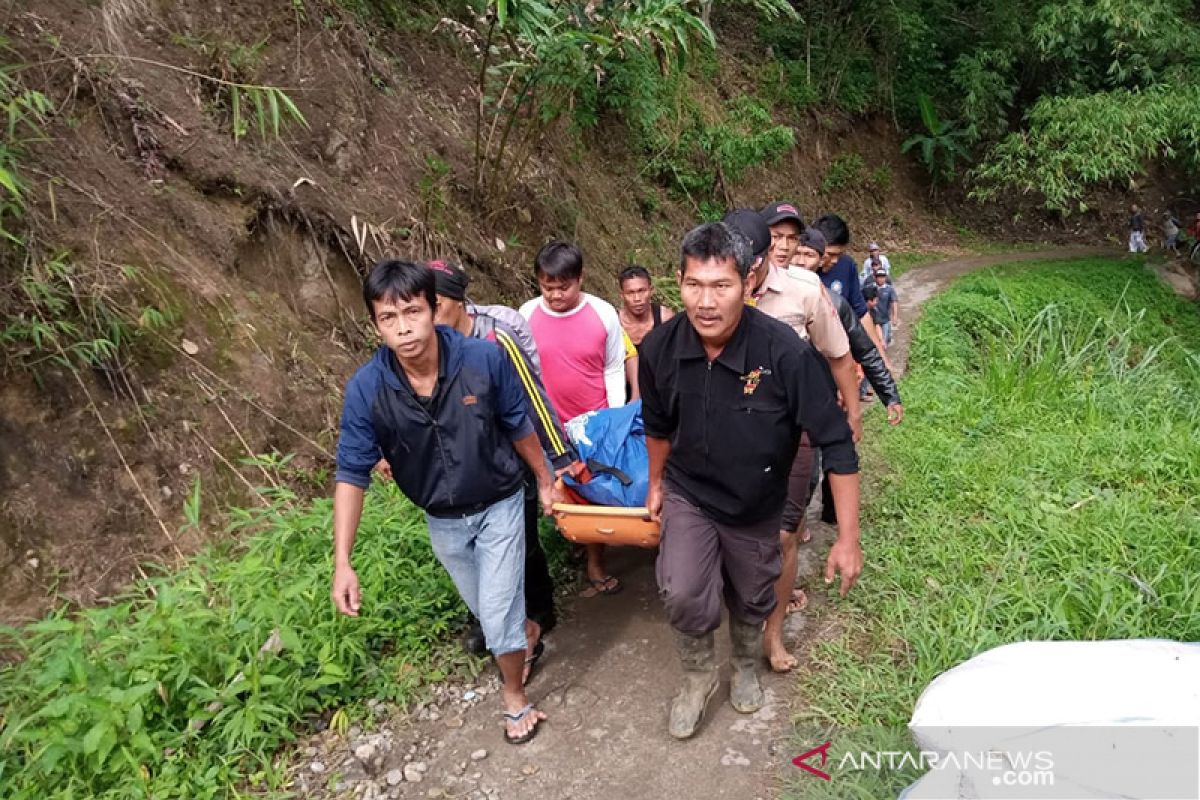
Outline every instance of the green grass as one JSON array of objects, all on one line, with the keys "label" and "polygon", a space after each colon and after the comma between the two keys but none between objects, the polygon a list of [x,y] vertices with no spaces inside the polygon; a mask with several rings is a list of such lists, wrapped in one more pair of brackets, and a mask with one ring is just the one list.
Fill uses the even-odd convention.
[{"label": "green grass", "polygon": [[[209,549],[178,572],[141,585],[108,607],[55,615],[19,630],[0,629],[0,650],[16,650],[24,657],[0,670],[0,784],[4,798],[36,800],[55,798],[196,798],[236,796],[243,791],[259,797],[277,795],[283,773],[279,748],[312,720],[335,709],[334,727],[366,712],[355,701],[373,696],[405,703],[423,683],[476,663],[444,646],[466,614],[451,583],[431,553],[423,517],[393,486],[376,486],[368,495],[354,559],[364,592],[362,616],[355,619],[337,616],[329,596],[331,569],[331,500],[301,503],[287,493],[274,492],[271,507],[232,512],[245,544]],[[551,562],[561,564],[567,548],[555,534],[547,540]],[[275,630],[284,648],[277,654],[257,655]]]},{"label": "green grass", "polygon": [[[908,416],[899,428],[886,430],[876,419],[868,430],[867,470],[876,480],[865,499],[864,546],[868,561],[860,584],[836,612],[842,634],[815,647],[814,666],[800,678],[807,702],[796,747],[814,747],[812,726],[865,735],[904,727],[923,688],[938,674],[995,645],[1029,639],[1200,638],[1200,357],[1200,312],[1172,294],[1135,260],[1084,259],[1007,265],[966,276],[928,304],[912,345],[910,376],[902,386]],[[914,775],[897,773],[819,782],[797,772],[791,786],[792,797],[893,797]]]}]

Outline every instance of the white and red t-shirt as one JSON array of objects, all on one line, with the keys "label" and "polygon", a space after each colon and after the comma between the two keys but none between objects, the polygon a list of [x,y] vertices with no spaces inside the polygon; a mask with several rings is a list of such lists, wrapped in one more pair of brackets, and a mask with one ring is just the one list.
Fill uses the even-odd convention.
[{"label": "white and red t-shirt", "polygon": [[617,311],[608,302],[584,292],[580,304],[570,312],[560,313],[550,310],[539,296],[520,307],[520,314],[527,319],[540,355],[543,379],[548,395],[563,422],[590,411],[623,406],[625,398],[624,358],[625,352],[623,335]]}]

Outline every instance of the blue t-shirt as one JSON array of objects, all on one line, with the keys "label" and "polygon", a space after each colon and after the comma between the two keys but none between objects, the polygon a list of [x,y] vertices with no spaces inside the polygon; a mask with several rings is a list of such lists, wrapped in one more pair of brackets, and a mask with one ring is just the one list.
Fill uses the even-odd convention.
[{"label": "blue t-shirt", "polygon": [[821,281],[830,292],[837,292],[848,302],[854,311],[856,317],[861,318],[868,313],[868,308],[862,293],[861,284],[856,263],[848,254],[842,254],[830,269],[819,273]]},{"label": "blue t-shirt", "polygon": [[897,294],[892,286],[886,284],[882,286],[877,286],[877,303],[875,311],[880,315],[876,322],[890,322],[892,306],[897,302]]}]

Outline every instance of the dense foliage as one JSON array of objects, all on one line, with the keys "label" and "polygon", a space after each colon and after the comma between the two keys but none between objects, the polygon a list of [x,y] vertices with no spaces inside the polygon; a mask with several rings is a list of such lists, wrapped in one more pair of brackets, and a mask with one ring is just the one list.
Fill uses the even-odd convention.
[{"label": "dense foliage", "polygon": [[[376,486],[368,497],[354,561],[365,593],[360,618],[338,617],[329,598],[331,500],[300,504],[289,493],[274,492],[268,507],[234,512],[247,543],[203,553],[180,572],[139,586],[110,605],[72,616],[65,610],[18,631],[0,629],[0,650],[18,648],[24,659],[0,669],[0,782],[4,798],[39,800],[58,798],[198,798],[231,796],[235,787],[262,789],[277,787],[283,775],[277,750],[320,713],[367,696],[405,702],[422,682],[441,678],[448,663],[434,659],[435,648],[445,642],[466,613],[450,581],[432,555],[422,515],[391,486]],[[566,551],[556,534],[546,542],[555,559]]]},{"label": "dense foliage", "polygon": [[[1066,0],[932,0],[835,0],[831,2],[793,1],[804,23],[764,20],[759,33],[781,64],[788,87],[783,94],[799,107],[836,107],[854,113],[888,113],[908,132],[923,132],[921,97],[931,97],[948,130],[959,131],[983,163],[976,176],[985,197],[1009,186],[1037,193],[1048,207],[1064,211],[1076,208],[1090,186],[1139,174],[1153,161],[1165,161],[1195,172],[1200,165],[1200,93],[1200,22],[1193,4],[1179,0]],[[942,169],[936,159],[925,159],[932,171]]]},{"label": "dense foliage", "polygon": [[[1091,260],[1013,265],[967,276],[927,305],[911,351],[913,371],[902,387],[907,405],[921,410],[897,428],[868,430],[870,460],[890,468],[868,497],[863,543],[869,559],[861,582],[841,616],[844,634],[815,648],[815,670],[804,675],[808,722],[863,730],[874,725],[902,732],[920,692],[937,674],[989,648],[1023,639],[1167,638],[1194,642],[1200,634],[1200,598],[1194,583],[1200,568],[1200,508],[1200,440],[1193,434],[1200,421],[1200,314],[1132,261]],[[906,783],[902,774],[895,785],[862,787],[854,797],[894,796]]]}]

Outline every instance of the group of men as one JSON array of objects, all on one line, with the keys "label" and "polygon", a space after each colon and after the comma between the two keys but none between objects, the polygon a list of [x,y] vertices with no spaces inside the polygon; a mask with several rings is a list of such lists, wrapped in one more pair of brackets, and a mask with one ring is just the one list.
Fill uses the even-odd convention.
[{"label": "group of men", "polygon": [[[621,310],[582,290],[583,258],[577,246],[555,240],[541,247],[533,264],[540,294],[517,310],[469,303],[467,273],[458,265],[389,260],[378,263],[364,282],[364,302],[383,345],[348,383],[338,444],[334,513],[335,568],[331,595],[339,612],[357,616],[362,598],[350,557],[371,473],[377,469],[426,513],[432,547],[477,622],[468,646],[493,653],[501,675],[505,739],[517,745],[532,738],[546,715],[529,702],[524,685],[543,652],[542,637],[555,625],[553,587],[537,535],[538,513],[552,514],[555,473],[587,480],[587,471],[563,431],[568,419],[640,396],[649,461],[648,511],[662,525],[656,576],[683,667],[683,681],[670,709],[668,732],[679,739],[693,735],[718,684],[714,636],[723,598],[729,613],[733,671],[730,699],[736,710],[749,714],[761,707],[760,662],[784,672],[796,664],[782,642],[787,609],[803,606],[803,593],[795,590],[797,545],[804,537],[804,511],[823,474],[828,512],[836,512],[838,535],[825,565],[827,582],[840,572],[843,595],[863,568],[858,526],[858,463],[854,444],[862,433],[860,370],[896,425],[904,414],[873,313],[891,267],[875,247],[862,277],[848,254],[849,229],[832,214],[807,227],[794,203],[776,202],[759,211],[743,208],[692,230],[683,238],[677,274],[684,314],[654,303],[651,275],[635,265],[620,272]],[[622,584],[605,570],[603,547],[587,547],[585,596],[615,594]],[[896,322],[894,301],[882,319]]]}]

